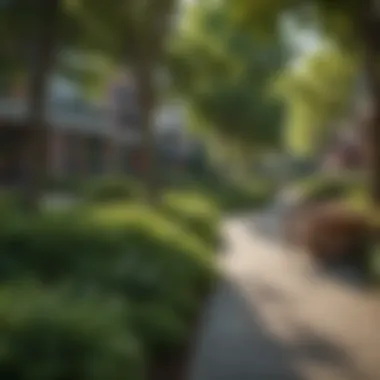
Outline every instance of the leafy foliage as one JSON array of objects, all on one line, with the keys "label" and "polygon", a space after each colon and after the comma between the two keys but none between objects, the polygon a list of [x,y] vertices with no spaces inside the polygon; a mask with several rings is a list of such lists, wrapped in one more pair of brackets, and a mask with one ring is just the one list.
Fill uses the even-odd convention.
[{"label": "leafy foliage", "polygon": [[357,21],[362,15],[363,10],[365,10],[366,4],[353,0],[339,0],[332,2],[328,0],[316,0],[312,1],[304,0],[278,0],[256,1],[252,2],[248,0],[224,0],[224,3],[229,7],[231,18],[237,25],[251,31],[253,30],[257,33],[262,33],[267,36],[272,36],[273,32],[277,30],[280,18],[289,13],[297,17],[298,21],[303,25],[317,22],[322,25],[326,35],[330,36],[351,47],[361,40],[357,33]]},{"label": "leafy foliage", "polygon": [[240,141],[252,145],[272,145],[277,143],[279,120],[281,113],[277,105],[270,102],[267,87],[269,78],[274,75],[283,62],[284,54],[281,45],[270,46],[233,26],[230,22],[225,8],[206,3],[195,5],[184,25],[181,35],[173,42],[172,53],[170,63],[177,88],[186,99],[202,125],[218,134],[234,141]]},{"label": "leafy foliage", "polygon": [[316,202],[340,199],[351,195],[354,190],[356,191],[364,188],[361,182],[362,178],[360,176],[349,173],[343,173],[336,176],[321,174],[320,175],[316,174],[302,179],[294,184],[294,189],[299,195],[301,202]]},{"label": "leafy foliage", "polygon": [[162,206],[165,213],[170,217],[180,222],[184,228],[194,233],[204,242],[211,245],[211,247],[215,247],[219,237],[219,219],[220,217],[217,205],[210,201],[208,197],[189,191],[188,193],[173,191],[165,194],[163,198]]},{"label": "leafy foliage", "polygon": [[0,373],[3,378],[14,379],[48,380],[55,379],[103,379],[118,380],[124,379],[126,372],[131,380],[139,380],[143,378],[143,366],[141,346],[129,327],[127,310],[119,300],[99,297],[73,297],[66,289],[54,288],[47,289],[35,283],[24,280],[0,289],[0,328],[1,336]]},{"label": "leafy foliage", "polygon": [[135,180],[134,182],[125,178],[114,177],[107,177],[103,178],[98,178],[91,180],[85,181],[80,192],[83,197],[88,201],[93,202],[105,202],[124,201],[137,198],[137,197],[142,195],[142,191]]},{"label": "leafy foliage", "polygon": [[335,47],[327,47],[322,50],[316,51],[313,55],[305,57],[298,68],[292,67],[283,72],[276,84],[276,92],[285,103],[287,111],[286,115],[284,136],[287,147],[295,155],[312,155],[320,152],[328,139],[339,125],[339,119],[347,113],[352,103],[352,95],[355,89],[357,69],[357,60],[351,55]]},{"label": "leafy foliage", "polygon": [[0,224],[1,266],[0,281],[4,283],[31,276],[37,279],[43,286],[52,287],[65,283],[77,294],[102,294],[106,296],[121,298],[126,305],[131,304],[131,327],[148,352],[156,353],[160,350],[170,351],[181,345],[187,337],[190,320],[197,309],[203,293],[208,287],[215,273],[212,262],[212,246],[205,240],[210,237],[203,235],[204,240],[198,238],[185,222],[192,219],[180,218],[181,212],[171,213],[169,217],[144,205],[119,203],[110,203],[103,205],[92,205],[63,212],[59,211],[44,213],[38,216],[6,215]]}]

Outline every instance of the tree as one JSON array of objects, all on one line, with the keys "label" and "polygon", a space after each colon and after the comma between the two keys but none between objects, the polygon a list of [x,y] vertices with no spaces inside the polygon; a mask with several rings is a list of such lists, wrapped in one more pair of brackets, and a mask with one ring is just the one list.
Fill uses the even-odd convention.
[{"label": "tree", "polygon": [[[28,127],[28,144],[25,161],[28,166],[26,187],[24,186],[26,206],[31,209],[37,209],[41,188],[41,184],[45,176],[46,164],[47,134],[45,119],[47,89],[50,71],[54,60],[55,39],[57,30],[56,25],[59,21],[61,0],[37,0],[29,4],[22,1],[17,0],[6,4],[1,13],[4,22],[3,27],[8,30],[9,40],[2,43],[2,52],[6,54],[8,49],[15,54],[10,55],[8,76],[11,76],[24,68],[29,68],[28,105],[27,111]],[[11,63],[18,61],[17,66],[13,68]],[[26,49],[29,45],[31,49]]]},{"label": "tree", "polygon": [[304,156],[317,154],[322,150],[326,142],[334,131],[334,127],[338,127],[343,117],[348,116],[357,75],[357,66],[355,58],[334,46],[328,46],[318,50],[310,56],[303,58],[299,65],[295,67],[291,66],[283,71],[276,84],[276,91],[278,95],[285,103],[287,112],[285,119],[284,131],[286,144],[292,153]]},{"label": "tree", "polygon": [[175,86],[197,117],[197,124],[210,134],[210,130],[232,145],[247,146],[272,146],[278,144],[281,110],[278,105],[271,102],[268,89],[270,79],[277,71],[285,58],[281,43],[269,45],[264,41],[253,38],[250,34],[240,31],[230,22],[226,9],[212,3],[198,3],[191,8],[180,35],[173,41],[170,65]]},{"label": "tree", "polygon": [[372,111],[368,125],[368,141],[371,153],[372,180],[371,188],[374,202],[380,207],[380,78],[380,71],[378,65],[380,53],[380,41],[378,37],[380,30],[380,12],[377,0],[337,0],[333,2],[326,0],[264,0],[260,1],[240,0],[224,0],[229,7],[231,16],[237,24],[242,25],[251,30],[270,32],[275,28],[280,16],[287,12],[292,12],[299,15],[302,21],[310,21],[310,15],[318,18],[328,36],[343,45],[358,52],[361,59],[361,64],[368,78],[369,90],[372,102]]},{"label": "tree", "polygon": [[56,25],[60,22],[59,16],[60,12],[61,0],[39,0],[36,5],[35,13],[35,17],[32,23],[32,29],[35,33],[32,40],[33,52],[32,51],[29,89],[28,94],[28,114],[30,133],[30,140],[29,150],[27,156],[27,162],[30,168],[28,171],[29,178],[26,196],[27,205],[33,209],[37,209],[47,171],[48,127],[45,118],[47,107],[47,98],[50,75],[54,63],[55,55],[57,31]]},{"label": "tree", "polygon": [[126,0],[122,2],[115,0],[106,2],[89,0],[78,0],[74,7],[74,12],[85,25],[87,34],[99,36],[98,40],[93,38],[90,48],[99,50],[113,57],[115,61],[120,62],[132,69],[137,86],[140,111],[140,125],[142,136],[142,144],[145,172],[145,179],[148,195],[152,200],[157,196],[156,191],[154,159],[155,142],[154,137],[154,113],[157,100],[157,80],[156,76],[165,52],[167,36],[173,23],[173,17],[175,13],[176,0],[148,0],[144,1],[138,0]]},{"label": "tree", "polygon": [[[16,0],[8,4],[0,13],[1,28],[11,36],[10,41],[0,45],[1,51],[7,55],[7,49],[22,54],[24,46],[30,45],[33,51],[23,61],[23,69],[30,73],[29,90],[29,127],[31,134],[27,161],[30,165],[28,171],[27,196],[28,204],[34,208],[38,202],[46,167],[46,126],[44,118],[47,105],[46,93],[51,71],[57,62],[55,51],[59,49],[66,49],[96,54],[131,67],[135,74],[138,90],[141,115],[141,129],[146,168],[146,181],[150,194],[154,192],[153,178],[154,172],[154,138],[152,118],[156,101],[156,91],[155,74],[165,48],[165,42],[176,0],[153,1],[127,0],[123,1],[111,0],[107,2],[88,0],[35,0],[29,3],[22,0]],[[13,62],[20,56],[16,54],[14,59],[7,62],[7,68],[13,71]],[[79,71],[71,70],[71,75],[77,75]]]},{"label": "tree", "polygon": [[69,45],[73,42],[73,31],[78,31],[78,25],[73,25],[65,15],[64,8],[67,2],[66,0],[35,0],[28,3],[22,0],[15,0],[5,3],[0,12],[0,18],[3,31],[6,32],[7,39],[1,40],[0,51],[4,56],[5,82],[11,83],[16,75],[21,75],[27,78],[27,125],[28,141],[25,153],[24,161],[27,166],[24,175],[26,182],[22,186],[26,208],[30,210],[37,210],[47,173],[48,126],[45,119],[48,103],[48,89],[52,71],[56,63],[56,51]]}]

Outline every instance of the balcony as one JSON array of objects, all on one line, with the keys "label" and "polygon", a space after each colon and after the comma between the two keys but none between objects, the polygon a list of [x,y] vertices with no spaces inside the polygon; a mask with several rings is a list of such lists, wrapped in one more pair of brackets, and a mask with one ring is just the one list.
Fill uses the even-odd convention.
[{"label": "balcony", "polygon": [[[66,101],[60,100],[58,101],[50,101],[48,105],[46,119],[51,128],[56,129],[106,137],[113,137],[126,142],[134,142],[138,140],[137,133],[127,128],[120,129],[115,122],[114,114],[107,108],[94,105],[83,104],[72,100]],[[0,119],[5,120],[21,122],[26,119],[27,107],[25,99],[21,98],[0,97]]]}]

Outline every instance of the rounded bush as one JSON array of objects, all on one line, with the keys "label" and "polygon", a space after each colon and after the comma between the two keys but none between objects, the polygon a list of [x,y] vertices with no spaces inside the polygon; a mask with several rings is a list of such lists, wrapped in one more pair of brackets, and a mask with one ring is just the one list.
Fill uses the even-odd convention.
[{"label": "rounded bush", "polygon": [[5,214],[7,215],[12,214],[21,210],[21,197],[19,193],[17,192],[1,191],[0,194],[0,213],[4,215]]},{"label": "rounded bush", "polygon": [[99,178],[95,179],[85,182],[82,186],[82,194],[86,200],[94,202],[121,201],[131,199],[139,195],[141,190],[136,182],[125,178],[117,178],[107,177],[105,178]]},{"label": "rounded bush", "polygon": [[317,174],[309,177],[297,183],[295,187],[301,195],[301,198],[306,202],[319,202],[340,199],[355,190],[361,187],[361,183],[360,179],[353,175],[330,176]]},{"label": "rounded bush", "polygon": [[[14,280],[26,276],[33,275],[44,284],[52,286],[69,280],[77,292],[86,293],[90,288],[101,294],[121,296],[134,304],[133,320],[137,335],[143,337],[143,342],[146,347],[172,347],[174,342],[181,343],[189,322],[199,305],[200,300],[215,274],[211,247],[181,225],[178,221],[142,204],[108,203],[110,204],[93,205],[64,212],[46,212],[32,217],[22,216],[0,221],[0,280]],[[164,323],[165,318],[178,322],[174,324]],[[156,315],[161,315],[162,326],[156,318]]]},{"label": "rounded bush", "polygon": [[220,218],[218,209],[213,201],[205,196],[203,196],[198,193],[171,192],[166,194],[163,199],[162,205],[163,212],[174,220],[179,222],[184,228],[192,232],[207,244],[213,246],[217,243],[219,236],[219,222]]},{"label": "rounded bush", "polygon": [[119,302],[107,301],[89,297],[81,298],[74,298],[62,291],[42,288],[33,284],[18,284],[4,286],[0,291],[0,376],[5,379],[30,380],[120,380],[124,379],[139,380],[143,378],[143,355],[138,341],[127,327],[125,310]]},{"label": "rounded bush", "polygon": [[313,257],[323,262],[342,262],[350,263],[364,270],[367,262],[368,246],[370,239],[370,227],[367,219],[362,215],[351,211],[347,209],[339,203],[332,203],[314,207],[306,214],[301,222],[304,226],[303,231],[299,237]]},{"label": "rounded bush", "polygon": [[266,205],[274,196],[275,188],[271,181],[261,180],[249,180],[242,182],[233,181],[219,178],[218,180],[208,181],[204,181],[203,184],[200,184],[197,190],[211,198],[217,204],[218,208],[224,212],[229,212],[250,211]]},{"label": "rounded bush", "polygon": [[[104,229],[118,235],[121,239],[123,246],[123,254],[118,256],[123,262],[116,262],[115,271],[112,277],[117,278],[116,272],[121,272],[120,278],[124,281],[130,281],[135,277],[134,283],[142,282],[159,294],[165,294],[173,296],[184,289],[192,288],[196,291],[196,287],[201,285],[213,274],[212,251],[194,236],[190,234],[174,221],[143,205],[127,205],[119,204],[106,207],[101,207],[94,209],[91,219]],[[178,297],[178,302],[186,301]],[[128,269],[128,273],[122,271]]]},{"label": "rounded bush", "polygon": [[109,266],[110,271],[104,280],[104,286],[126,296],[135,306],[136,326],[146,345],[152,349],[168,349],[183,341],[189,322],[198,308],[205,291],[209,286],[215,275],[212,255],[213,251],[176,222],[143,205],[126,206],[120,205],[95,209],[92,217],[105,227],[115,231],[120,230],[124,244],[124,254],[119,256],[118,260],[113,261],[114,267]]}]

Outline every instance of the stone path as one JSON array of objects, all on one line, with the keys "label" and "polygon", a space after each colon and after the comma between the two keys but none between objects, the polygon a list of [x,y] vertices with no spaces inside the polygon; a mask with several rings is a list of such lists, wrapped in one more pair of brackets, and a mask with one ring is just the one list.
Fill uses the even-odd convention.
[{"label": "stone path", "polygon": [[220,264],[225,277],[210,302],[201,331],[192,367],[189,376],[191,380],[380,380],[380,295],[317,273],[303,255],[286,249],[276,238],[275,217],[271,214],[228,221],[224,227],[227,238],[226,252],[220,254]]}]

